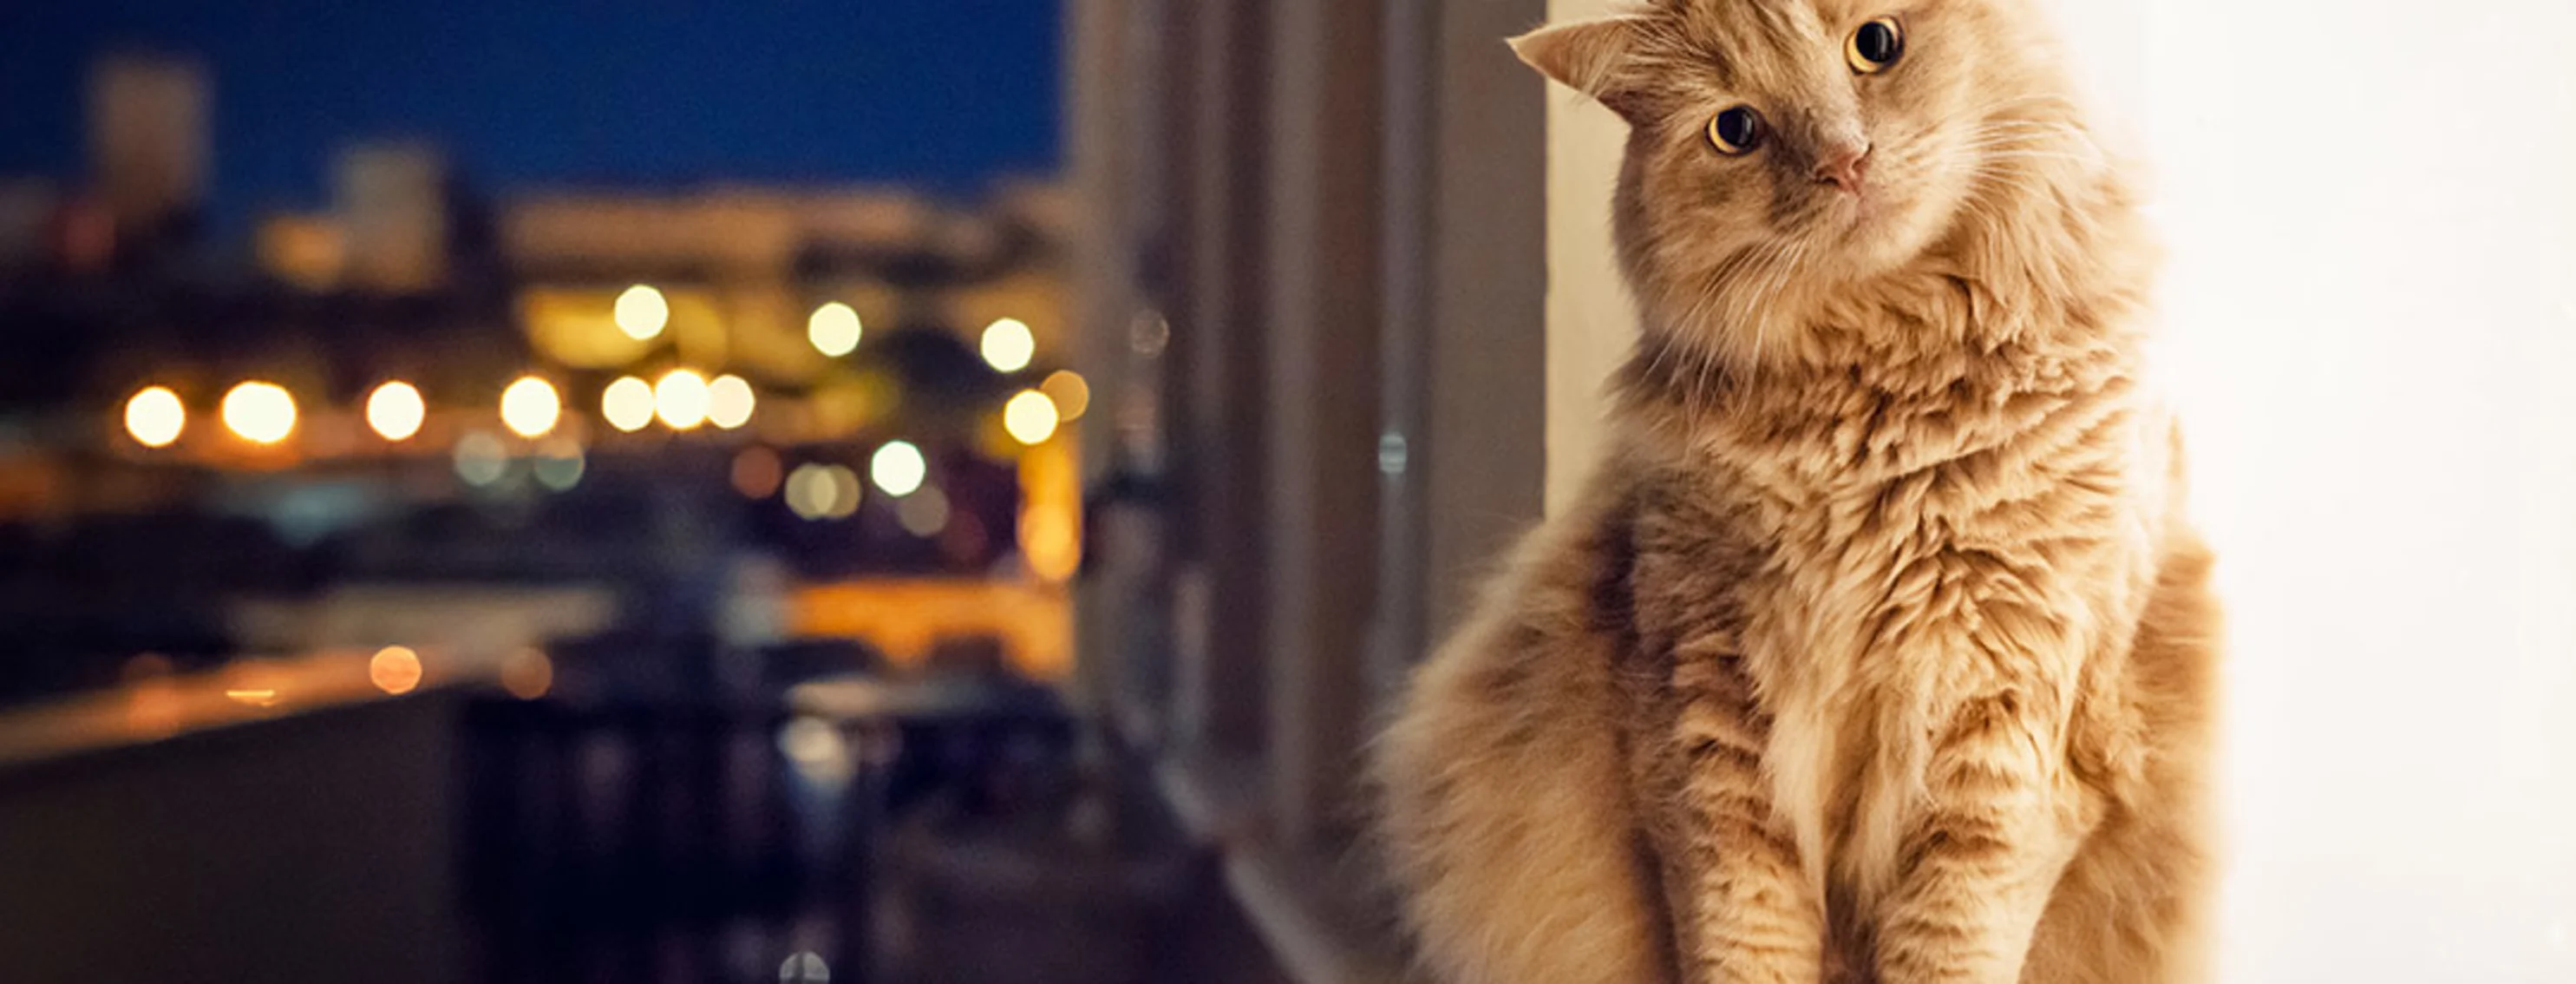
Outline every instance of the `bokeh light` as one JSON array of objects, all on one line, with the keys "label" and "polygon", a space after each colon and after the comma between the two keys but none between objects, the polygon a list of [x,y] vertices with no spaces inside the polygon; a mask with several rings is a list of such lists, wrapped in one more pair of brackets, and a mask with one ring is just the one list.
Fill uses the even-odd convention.
[{"label": "bokeh light", "polygon": [[756,397],[749,383],[739,376],[728,374],[718,376],[707,384],[707,398],[706,419],[720,429],[730,430],[742,427],[751,420],[756,404]]},{"label": "bokeh light", "polygon": [[709,407],[709,392],[705,378],[693,370],[679,369],[665,374],[654,386],[654,404],[656,416],[667,426],[674,430],[684,431],[694,429],[705,422]]},{"label": "bokeh light", "polygon": [[1072,370],[1059,370],[1049,375],[1038,388],[1056,405],[1062,421],[1069,422],[1080,419],[1087,411],[1092,396],[1086,379]]},{"label": "bokeh light", "polygon": [[849,468],[834,464],[808,463],[798,467],[787,477],[784,498],[792,513],[806,520],[843,519],[855,514],[860,504],[862,489],[856,474]]},{"label": "bokeh light", "polygon": [[927,462],[920,450],[908,441],[888,441],[871,456],[869,472],[870,478],[882,490],[894,496],[906,496],[919,489],[927,476]]},{"label": "bokeh light", "polygon": [[854,351],[863,337],[863,325],[856,311],[847,304],[835,301],[820,305],[808,319],[808,338],[813,347],[825,356],[840,357]]},{"label": "bokeh light", "polygon": [[476,431],[460,437],[453,451],[454,467],[460,479],[470,486],[479,487],[488,486],[500,480],[506,472],[508,463],[508,450],[500,439],[488,432]]},{"label": "bokeh light", "polygon": [[945,495],[937,487],[929,487],[903,498],[897,505],[897,519],[906,530],[916,536],[926,538],[935,537],[947,527],[951,510]]},{"label": "bokeh light", "polygon": [[662,332],[669,319],[670,310],[666,299],[660,291],[648,285],[637,284],[628,288],[615,300],[613,315],[618,327],[630,337],[640,340],[654,338]]},{"label": "bokeh light", "polygon": [[1038,390],[1024,390],[1012,397],[1004,407],[1004,426],[1013,438],[1028,446],[1042,443],[1054,434],[1059,421],[1058,411],[1052,400]]},{"label": "bokeh light", "polygon": [[293,432],[297,419],[297,411],[292,397],[284,388],[269,382],[251,381],[238,384],[225,395],[220,408],[222,418],[228,429],[245,440],[260,444],[275,444],[285,439]]},{"label": "bokeh light", "polygon": [[417,687],[423,676],[423,668],[416,652],[404,646],[388,646],[378,651],[369,661],[369,678],[374,685],[387,694],[398,695],[410,692]]},{"label": "bokeh light", "polygon": [[509,385],[502,395],[500,409],[502,420],[509,429],[523,437],[534,438],[550,432],[560,420],[561,404],[557,391],[548,381],[535,376],[523,376]]},{"label": "bokeh light", "polygon": [[367,423],[380,436],[389,441],[399,442],[409,439],[419,431],[425,419],[425,402],[417,389],[407,382],[392,381],[381,384],[370,393],[365,409]]},{"label": "bokeh light", "polygon": [[533,464],[533,471],[537,481],[548,489],[559,492],[568,491],[579,483],[586,469],[586,458],[581,445],[570,437],[556,436],[546,440],[538,446]]},{"label": "bokeh light", "polygon": [[499,673],[500,682],[506,691],[521,700],[534,700],[545,696],[550,690],[554,675],[550,658],[540,649],[526,648],[515,652],[504,660]]},{"label": "bokeh light", "polygon": [[1019,538],[1022,554],[1032,572],[1049,581],[1064,581],[1077,572],[1080,560],[1079,533],[1060,510],[1031,508],[1023,510],[1019,518]]},{"label": "bokeh light", "polygon": [[[815,953],[808,951],[793,954],[780,966],[779,977],[781,984],[828,984],[830,977],[829,967],[822,957]],[[808,773],[810,778],[817,778],[810,775],[815,764],[798,758],[797,763],[800,773]]]},{"label": "bokeh light", "polygon": [[[812,716],[797,716],[781,727],[776,739],[777,748],[799,775],[817,783],[831,783],[848,779],[854,766],[847,741],[830,722]],[[828,971],[816,977],[812,970],[797,972],[797,959],[792,958],[780,973],[782,982],[828,981]],[[820,969],[821,961],[805,953],[800,958],[813,960],[813,968]]]},{"label": "bokeh light", "polygon": [[782,463],[776,451],[764,446],[756,445],[742,449],[735,457],[730,468],[731,485],[741,494],[750,499],[757,500],[766,498],[779,490],[782,480]]},{"label": "bokeh light", "polygon": [[634,432],[650,424],[656,412],[656,395],[653,385],[638,377],[624,376],[614,381],[604,390],[602,400],[602,415],[611,426],[622,432]]},{"label": "bokeh light", "polygon": [[171,389],[159,386],[151,386],[138,391],[127,401],[124,411],[124,425],[129,435],[140,444],[149,448],[164,447],[176,441],[185,429],[186,412],[181,400]]},{"label": "bokeh light", "polygon": [[1005,317],[993,322],[985,328],[981,337],[980,351],[984,359],[995,369],[1002,372],[1015,372],[1026,367],[1034,356],[1035,342],[1029,326],[1018,319]]}]

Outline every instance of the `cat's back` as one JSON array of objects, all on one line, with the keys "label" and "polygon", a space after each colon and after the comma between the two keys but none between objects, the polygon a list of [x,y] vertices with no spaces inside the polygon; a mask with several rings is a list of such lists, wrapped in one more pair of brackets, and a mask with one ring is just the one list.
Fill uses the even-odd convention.
[{"label": "cat's back", "polygon": [[1447,980],[1666,981],[1670,972],[1669,922],[1639,860],[1633,797],[1623,738],[1628,711],[1618,678],[1627,611],[1616,599],[1629,571],[1634,476],[1615,464],[1605,469],[1575,507],[1528,535],[1470,617],[1417,672],[1400,712],[1372,754],[1381,803],[1380,833],[1425,959]]}]

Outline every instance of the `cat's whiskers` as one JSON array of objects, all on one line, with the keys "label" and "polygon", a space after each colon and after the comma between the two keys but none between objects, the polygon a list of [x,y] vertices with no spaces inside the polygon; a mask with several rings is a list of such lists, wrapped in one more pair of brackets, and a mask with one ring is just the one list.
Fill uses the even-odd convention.
[{"label": "cat's whiskers", "polygon": [[1762,365],[1771,339],[1772,318],[1776,313],[1770,306],[1786,288],[1811,248],[1813,240],[1801,239],[1791,246],[1784,259],[1776,265],[1771,277],[1766,280],[1762,292],[1753,298],[1749,309],[1754,320],[1754,328],[1751,339],[1752,357],[1748,362],[1755,367]]},{"label": "cat's whiskers", "polygon": [[[1737,277],[1747,270],[1762,253],[1760,247],[1745,247],[1734,252],[1707,276],[1702,289],[1696,291],[1690,303],[1683,311],[1676,328],[1682,331],[1706,334],[1724,333],[1729,326],[1707,324],[1711,307],[1727,296]],[[1658,349],[1648,367],[1649,374],[1660,373],[1664,357],[1675,347],[1667,345]]]}]

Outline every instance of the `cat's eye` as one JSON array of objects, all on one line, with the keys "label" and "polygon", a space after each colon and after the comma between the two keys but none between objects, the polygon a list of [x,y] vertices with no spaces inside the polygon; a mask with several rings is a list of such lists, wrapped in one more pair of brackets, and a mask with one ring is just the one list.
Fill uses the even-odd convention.
[{"label": "cat's eye", "polygon": [[1761,116],[1750,107],[1738,105],[1722,111],[1715,115],[1708,125],[1707,136],[1710,142],[1719,152],[1729,155],[1740,155],[1755,149],[1762,141],[1765,131]]},{"label": "cat's eye", "polygon": [[1904,36],[1901,23],[1893,16],[1882,16],[1864,23],[1851,34],[1846,45],[1847,60],[1857,74],[1872,74],[1883,70],[1896,62],[1904,53]]}]

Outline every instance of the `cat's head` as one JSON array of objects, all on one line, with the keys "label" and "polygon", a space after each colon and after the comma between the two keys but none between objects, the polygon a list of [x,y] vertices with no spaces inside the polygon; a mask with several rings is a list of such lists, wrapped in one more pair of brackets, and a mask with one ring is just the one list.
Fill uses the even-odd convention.
[{"label": "cat's head", "polygon": [[1513,41],[1514,50],[1539,71],[1602,102],[1631,124],[1615,219],[1623,260],[1650,321],[1671,330],[1698,333],[1717,350],[1757,353],[1779,329],[1768,313],[1801,304],[1798,294],[1847,285],[1903,267],[1969,224],[2014,211],[2012,196],[2047,195],[2052,169],[2081,167],[2092,143],[2083,137],[2047,40],[2023,0],[1661,0],[1625,14],[1543,28]]}]

